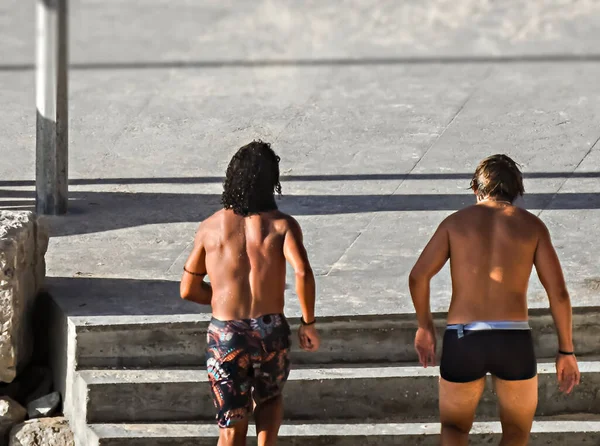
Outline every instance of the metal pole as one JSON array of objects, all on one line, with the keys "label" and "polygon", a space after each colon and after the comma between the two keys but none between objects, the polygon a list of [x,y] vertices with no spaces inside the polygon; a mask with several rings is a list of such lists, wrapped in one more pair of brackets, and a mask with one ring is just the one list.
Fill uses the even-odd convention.
[{"label": "metal pole", "polygon": [[37,111],[36,134],[36,209],[38,213],[56,215],[66,213],[68,197],[68,43],[67,0],[37,0],[36,75],[36,99]]}]

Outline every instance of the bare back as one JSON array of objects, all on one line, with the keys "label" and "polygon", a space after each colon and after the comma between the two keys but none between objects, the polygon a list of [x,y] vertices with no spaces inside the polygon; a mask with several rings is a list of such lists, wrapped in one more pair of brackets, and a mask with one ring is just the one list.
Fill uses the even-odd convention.
[{"label": "bare back", "polygon": [[452,299],[448,317],[448,323],[462,323],[479,320],[527,320],[527,288],[534,261],[540,233],[540,223],[537,217],[522,209],[500,203],[489,203],[472,206],[456,213],[444,221],[448,232],[452,283]]},{"label": "bare back", "polygon": [[[522,175],[516,163],[507,156],[498,154],[489,157],[480,162],[471,181],[471,188],[477,198],[477,204],[452,214],[441,223],[419,257],[409,276],[409,287],[418,322],[415,344],[420,363],[425,367],[436,362],[437,335],[430,303],[430,281],[450,259],[452,296],[447,318],[448,324],[466,324],[479,321],[528,321],[527,291],[533,265],[548,295],[552,316],[557,327],[559,349],[566,353],[557,355],[557,375],[561,389],[568,394],[579,381],[579,373],[573,351],[571,305],[561,266],[548,229],[540,219],[525,210],[512,205],[510,201],[524,194]],[[476,410],[484,390],[487,372],[492,374],[498,399],[503,434],[501,445],[525,446],[528,442],[537,403],[537,371],[533,339],[529,330],[504,331],[493,329],[486,333],[474,333],[463,340],[462,327],[448,327],[445,333],[440,368],[440,418],[442,423],[441,444],[467,445]]]},{"label": "bare back", "polygon": [[213,293],[211,302],[214,318],[225,320],[252,318],[266,314],[283,312],[285,283],[286,261],[284,255],[284,240],[289,227],[289,217],[277,210],[247,217],[242,217],[229,210],[222,210],[203,222],[197,236],[206,252],[206,272],[210,279]]}]

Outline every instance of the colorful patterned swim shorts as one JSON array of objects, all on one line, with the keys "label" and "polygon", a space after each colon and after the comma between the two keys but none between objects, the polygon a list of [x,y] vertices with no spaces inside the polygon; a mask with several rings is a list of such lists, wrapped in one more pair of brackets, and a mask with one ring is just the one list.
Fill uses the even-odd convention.
[{"label": "colorful patterned swim shorts", "polygon": [[280,395],[289,375],[290,367],[289,355],[291,331],[284,314],[269,314],[258,318],[228,321],[221,321],[213,318],[208,328],[206,357],[208,374],[217,413],[217,421],[220,428],[230,427],[237,421],[245,419],[253,410],[253,400],[257,405]]}]

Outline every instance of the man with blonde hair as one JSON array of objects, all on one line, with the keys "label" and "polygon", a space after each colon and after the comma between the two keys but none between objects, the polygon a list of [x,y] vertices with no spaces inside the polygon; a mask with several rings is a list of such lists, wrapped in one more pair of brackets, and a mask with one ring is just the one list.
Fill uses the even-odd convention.
[{"label": "man with blonde hair", "polygon": [[442,222],[417,261],[410,275],[409,285],[418,320],[415,345],[421,364],[426,367],[435,361],[436,336],[430,306],[430,281],[450,259],[452,282],[452,297],[448,315],[448,325],[444,336],[440,372],[439,402],[442,427],[441,445],[466,446],[476,409],[484,389],[486,373],[490,373],[494,380],[503,432],[501,446],[526,446],[537,405],[537,366],[528,319],[527,293],[528,283],[534,265],[547,294],[558,335],[559,350],[555,360],[560,389],[567,394],[579,383],[580,376],[573,346],[571,305],[562,270],[547,228],[540,219],[527,211],[513,205],[514,200],[524,193],[522,175],[517,164],[506,155],[493,155],[480,162],[472,179],[471,187],[477,198],[477,204],[452,214]]}]

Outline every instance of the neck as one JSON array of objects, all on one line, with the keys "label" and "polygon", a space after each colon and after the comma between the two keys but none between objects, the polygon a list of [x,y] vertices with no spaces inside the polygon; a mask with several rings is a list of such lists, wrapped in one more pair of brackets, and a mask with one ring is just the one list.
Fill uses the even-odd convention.
[{"label": "neck", "polygon": [[495,198],[486,197],[482,199],[481,198],[480,202],[491,202],[508,204],[512,205],[512,202],[508,200],[497,199]]}]

